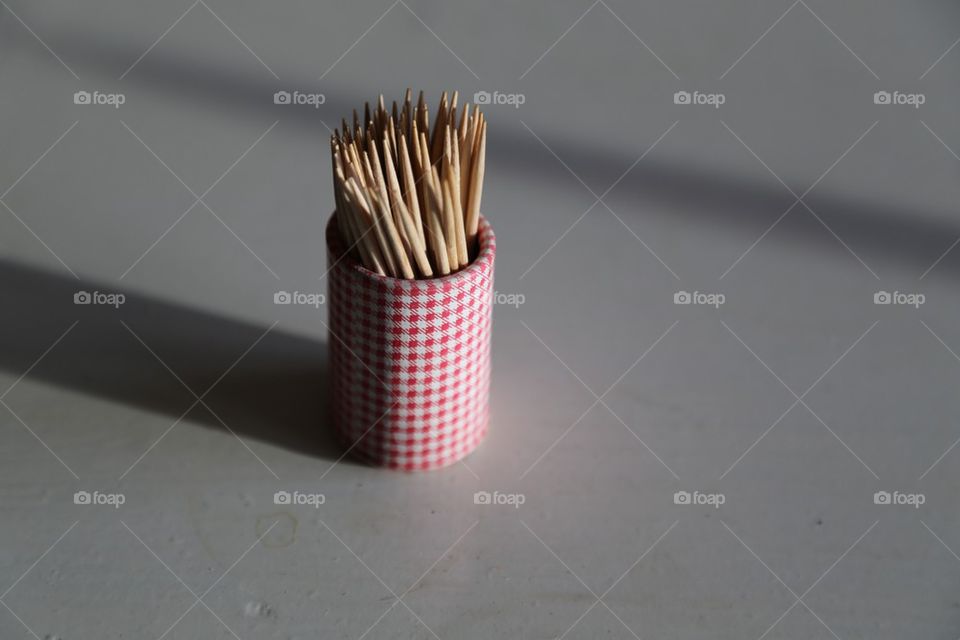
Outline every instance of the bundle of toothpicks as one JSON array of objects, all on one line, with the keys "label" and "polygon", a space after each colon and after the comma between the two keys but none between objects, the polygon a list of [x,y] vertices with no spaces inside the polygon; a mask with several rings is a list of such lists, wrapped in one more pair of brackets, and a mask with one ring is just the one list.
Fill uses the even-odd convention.
[{"label": "bundle of toothpicks", "polygon": [[477,239],[484,172],[486,140],[486,121],[478,108],[464,104],[458,115],[458,94],[454,92],[451,99],[443,92],[431,129],[430,116],[422,91],[415,106],[408,88],[401,109],[395,101],[388,113],[382,94],[372,114],[369,103],[365,106],[362,123],[354,109],[352,126],[344,119],[331,138],[331,147],[337,223],[342,243],[366,268],[378,274],[404,279],[425,278],[447,275],[466,267],[478,252]]}]

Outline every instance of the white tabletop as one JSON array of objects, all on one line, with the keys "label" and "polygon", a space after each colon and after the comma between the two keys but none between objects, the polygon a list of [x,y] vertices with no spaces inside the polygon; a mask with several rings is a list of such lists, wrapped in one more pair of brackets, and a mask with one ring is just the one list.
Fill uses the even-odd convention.
[{"label": "white tabletop", "polygon": [[[717,638],[954,638],[960,635],[960,520],[957,515],[960,356],[958,124],[959,8],[946,3],[798,2],[758,3],[499,3],[363,2],[348,8],[297,2],[7,2],[1,11],[0,194],[0,400],[0,635],[4,638],[514,638],[518,637]],[[443,89],[490,92],[488,164],[483,206],[498,235],[493,387],[490,435],[465,463],[427,474],[390,473],[353,463],[333,442],[326,411],[326,309],[273,305],[276,291],[325,292],[323,230],[332,205],[327,130],[379,92],[398,100],[407,86],[426,89],[432,105]],[[324,94],[319,109],[273,104],[280,90]],[[320,507],[274,505],[276,491],[323,495]],[[124,295],[122,306],[73,304],[77,291]],[[477,491],[497,492],[509,504],[476,505]],[[117,506],[73,504],[82,491]],[[108,104],[73,104],[78,90]],[[874,104],[878,90],[904,104]],[[893,304],[874,304],[877,292],[890,292]],[[674,304],[682,291],[696,303]]]}]

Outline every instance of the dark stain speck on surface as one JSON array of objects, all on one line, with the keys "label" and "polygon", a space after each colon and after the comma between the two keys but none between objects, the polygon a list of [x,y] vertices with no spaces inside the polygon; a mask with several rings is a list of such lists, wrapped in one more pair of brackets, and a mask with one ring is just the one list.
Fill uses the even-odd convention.
[{"label": "dark stain speck on surface", "polygon": [[261,539],[263,546],[267,548],[281,548],[286,547],[293,543],[295,539],[298,522],[294,516],[285,512],[270,513],[257,517],[255,532],[257,539]]}]

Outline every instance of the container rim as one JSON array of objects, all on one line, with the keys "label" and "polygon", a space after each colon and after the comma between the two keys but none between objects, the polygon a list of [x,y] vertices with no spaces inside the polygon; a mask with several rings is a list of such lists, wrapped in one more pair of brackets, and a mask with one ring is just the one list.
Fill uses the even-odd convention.
[{"label": "container rim", "polygon": [[336,219],[337,213],[335,209],[329,218],[326,228],[327,249],[334,258],[333,266],[343,266],[362,277],[379,282],[402,286],[414,287],[432,284],[441,284],[461,279],[468,278],[478,272],[488,271],[495,254],[495,235],[489,222],[481,213],[479,217],[478,232],[480,248],[476,257],[464,268],[448,275],[413,279],[397,278],[386,275],[380,275],[368,269],[349,254],[342,251]]}]

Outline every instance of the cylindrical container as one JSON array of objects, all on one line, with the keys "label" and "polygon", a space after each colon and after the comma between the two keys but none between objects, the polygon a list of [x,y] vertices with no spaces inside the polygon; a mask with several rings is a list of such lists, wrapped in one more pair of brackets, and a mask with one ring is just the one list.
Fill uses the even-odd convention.
[{"label": "cylindrical container", "polygon": [[490,350],[495,244],[495,236],[486,218],[479,218],[479,254],[466,268],[448,276],[417,280],[383,277],[363,267],[342,245],[334,216],[327,225],[329,338],[332,422],[351,453],[375,465],[410,471],[439,468],[454,463],[472,452],[486,435],[489,414]]}]

